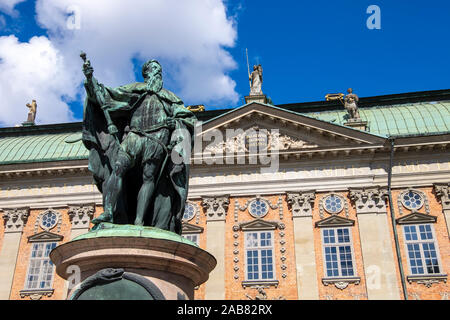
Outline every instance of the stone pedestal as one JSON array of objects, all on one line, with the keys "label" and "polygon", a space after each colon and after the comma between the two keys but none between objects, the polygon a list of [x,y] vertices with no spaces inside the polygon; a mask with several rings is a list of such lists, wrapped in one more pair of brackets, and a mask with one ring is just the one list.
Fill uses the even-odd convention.
[{"label": "stone pedestal", "polygon": [[267,104],[268,102],[266,95],[248,95],[250,96],[245,96],[245,100],[246,104],[248,104],[254,102],[260,103]]},{"label": "stone pedestal", "polygon": [[348,122],[344,123],[345,126],[348,126],[353,128],[356,129],[363,131],[367,131],[367,126],[368,122],[367,121],[363,121],[360,119],[349,119]]},{"label": "stone pedestal", "polygon": [[105,223],[99,225],[99,229],[77,237],[71,241],[55,248],[50,254],[50,258],[56,266],[56,273],[70,283],[77,282],[82,282],[69,289],[68,298],[73,299],[164,299],[170,300],[194,299],[194,287],[207,281],[210,273],[216,265],[216,259],[209,253],[201,249],[192,242],[174,233],[150,227],[142,227],[127,225],[114,225]]}]

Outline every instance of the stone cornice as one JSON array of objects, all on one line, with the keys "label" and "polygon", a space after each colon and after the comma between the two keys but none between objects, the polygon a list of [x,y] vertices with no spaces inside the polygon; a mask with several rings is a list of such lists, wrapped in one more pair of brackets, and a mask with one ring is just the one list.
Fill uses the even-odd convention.
[{"label": "stone cornice", "polygon": [[0,171],[0,179],[17,179],[32,178],[34,179],[42,177],[53,177],[71,175],[84,176],[90,174],[87,165],[85,166],[74,166],[54,167],[34,169],[24,169],[12,170]]}]

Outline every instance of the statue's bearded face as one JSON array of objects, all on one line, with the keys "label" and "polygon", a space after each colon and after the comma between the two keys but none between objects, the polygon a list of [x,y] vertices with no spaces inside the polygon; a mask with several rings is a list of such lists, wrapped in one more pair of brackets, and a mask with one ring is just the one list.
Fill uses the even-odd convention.
[{"label": "statue's bearded face", "polygon": [[162,89],[163,85],[162,74],[162,69],[159,63],[155,62],[152,62],[146,69],[144,73],[145,82],[147,83],[147,87],[150,91],[154,92],[158,92]]}]

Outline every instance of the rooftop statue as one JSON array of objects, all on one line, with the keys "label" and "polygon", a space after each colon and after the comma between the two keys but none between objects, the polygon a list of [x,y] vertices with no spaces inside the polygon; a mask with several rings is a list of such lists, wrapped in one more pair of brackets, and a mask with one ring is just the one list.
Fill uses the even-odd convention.
[{"label": "rooftop statue", "polygon": [[27,121],[29,123],[34,123],[35,121],[37,109],[37,105],[36,100],[32,100],[31,104],[29,103],[26,104],[29,110]]},{"label": "rooftop statue", "polygon": [[255,65],[252,72],[249,76],[250,84],[250,95],[263,95],[262,88],[263,76],[263,72],[262,67],[259,63],[259,65]]},{"label": "rooftop statue", "polygon": [[358,105],[359,97],[355,94],[353,94],[353,92],[352,88],[347,89],[348,95],[345,96],[344,101],[344,105],[349,114],[349,120],[355,121],[359,121],[360,119],[360,115],[358,109]]},{"label": "rooftop statue", "polygon": [[89,169],[93,174],[95,182],[103,197],[104,212],[92,222],[96,225],[103,222],[118,224],[132,224],[140,226],[151,226],[181,234],[181,221],[188,191],[189,173],[189,163],[190,151],[193,145],[193,132],[196,119],[193,113],[184,107],[183,102],[173,93],[163,88],[162,67],[158,61],[150,60],[143,65],[142,70],[144,81],[113,88],[107,87],[97,81],[93,74],[93,68],[82,52],[83,70],[86,77],[85,86],[87,97],[85,101],[82,138],[84,144],[89,151]]}]

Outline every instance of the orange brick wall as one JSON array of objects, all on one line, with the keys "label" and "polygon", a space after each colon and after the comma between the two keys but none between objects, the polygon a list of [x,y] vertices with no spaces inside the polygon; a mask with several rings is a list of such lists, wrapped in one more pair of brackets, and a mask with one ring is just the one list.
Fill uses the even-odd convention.
[{"label": "orange brick wall", "polygon": [[[433,224],[438,248],[442,266],[442,273],[448,275],[450,272],[450,247],[449,236],[441,204],[438,201],[433,191],[433,187],[427,188],[419,188],[417,189],[425,193],[429,203],[430,215],[437,216],[437,222]],[[450,288],[449,283],[440,282],[432,285],[429,288],[422,284],[419,284],[415,282],[409,283],[405,279],[408,297],[410,299],[433,300],[439,300],[443,297],[440,295],[446,293],[450,295]],[[399,243],[401,254],[401,258],[405,276],[411,275],[410,274],[408,267],[407,255],[404,238],[403,228],[401,225],[397,225],[397,231],[399,239]],[[393,191],[393,204],[396,219],[401,217],[397,204],[397,200],[400,194],[405,189]],[[408,209],[403,208],[403,216],[411,213]],[[418,212],[426,214],[425,207],[424,205]]]},{"label": "orange brick wall", "polygon": [[[367,295],[363,265],[362,254],[359,233],[359,228],[355,210],[347,197],[347,193],[338,192],[347,202],[348,208],[348,219],[355,220],[355,225],[350,227],[353,244],[355,263],[355,268],[356,276],[360,276],[361,280],[359,284],[354,284],[350,283],[347,288],[342,290],[337,288],[332,284],[325,286],[322,282],[322,278],[325,277],[321,229],[314,227],[314,242],[316,259],[317,275],[318,277],[319,299],[348,300],[359,299],[363,300],[367,299]],[[327,195],[329,193],[318,193],[314,202],[313,223],[313,227],[316,222],[321,220],[319,212],[319,207],[320,199]],[[339,216],[346,218],[344,210],[339,213]],[[330,216],[327,212],[323,212],[323,218],[326,218]]]},{"label": "orange brick wall", "polygon": [[[297,299],[297,291],[295,263],[293,227],[293,223],[285,200],[285,196],[282,196],[283,200],[282,208],[284,217],[280,221],[279,209],[271,209],[263,219],[269,221],[275,221],[282,222],[285,226],[284,230],[274,229],[274,250],[275,274],[276,278],[279,282],[278,286],[265,289],[268,299],[276,299],[283,297],[286,299]],[[225,258],[225,299],[244,300],[248,299],[247,294],[252,298],[258,293],[256,289],[250,288],[243,288],[242,283],[245,279],[245,268],[244,231],[239,231],[235,232],[240,236],[235,240],[233,227],[235,224],[234,217],[236,199],[241,207],[245,206],[246,202],[253,198],[245,197],[237,198],[231,197],[226,221]],[[236,240],[239,244],[238,249],[239,269],[237,273],[239,278],[235,280],[234,261],[235,255],[233,251],[235,250],[234,243]],[[248,222],[255,219],[247,211],[239,211],[238,217],[238,223]],[[282,263],[280,259],[282,255],[280,251],[282,246],[286,249],[284,255],[286,259],[284,263],[287,267],[285,271],[281,269]],[[279,195],[275,196],[266,196],[265,198],[275,206],[278,202]],[[282,237],[285,242],[285,245],[279,244]],[[281,276],[284,272],[288,275],[284,278]],[[284,236],[280,237],[280,231],[284,232]]]},{"label": "orange brick wall", "polygon": [[[24,228],[20,244],[15,274],[14,276],[10,298],[14,300],[21,299],[19,291],[25,288],[26,277],[28,269],[32,245],[32,243],[28,242],[28,237],[29,237],[35,234],[35,224],[39,214],[47,210],[30,210],[30,214],[27,222]],[[61,214],[61,227],[60,232],[57,231],[58,225],[53,228],[50,232],[58,234],[64,237],[62,241],[56,245],[60,245],[69,240],[71,231],[71,223],[66,209],[54,209]],[[65,281],[60,277],[55,275],[53,282],[54,294],[50,297],[42,297],[42,300],[48,300],[63,299]],[[37,233],[45,231],[38,226]],[[30,299],[28,296],[22,299]]]},{"label": "orange brick wall", "polygon": [[[297,299],[297,287],[293,225],[292,216],[286,201],[286,195],[281,195],[282,203],[283,219],[280,219],[279,209],[270,209],[264,220],[282,222],[285,226],[284,230],[277,229],[273,231],[274,237],[274,258],[276,279],[280,281],[277,287],[272,286],[265,290],[269,299],[277,299],[281,297],[289,300]],[[322,241],[320,228],[315,228],[314,224],[321,219],[319,213],[319,201],[328,193],[317,193],[314,203],[312,227],[314,231],[314,241],[317,270],[317,280],[320,299],[367,299],[366,280],[364,274],[363,260],[360,241],[358,221],[355,210],[346,192],[337,192],[347,201],[349,218],[355,221],[355,226],[351,226],[356,273],[361,279],[360,284],[351,284],[343,290],[337,288],[332,284],[326,286],[321,282],[324,275],[324,259],[322,249]],[[244,300],[248,299],[247,295],[254,297],[258,292],[253,288],[243,288],[242,283],[245,279],[244,231],[233,231],[235,223],[235,200],[243,207],[252,197],[231,197],[225,224],[225,299]],[[20,292],[24,287],[30,256],[32,244],[28,242],[28,237],[34,234],[34,230],[37,216],[45,210],[31,210],[30,215],[24,229],[19,249],[19,256],[13,281],[11,299],[21,299]],[[449,237],[441,205],[437,200],[432,187],[418,189],[427,195],[431,215],[437,216],[437,222],[434,226],[440,256],[443,268],[443,273],[448,274],[450,270],[450,250]],[[430,288],[413,282],[412,284],[407,283],[407,288],[409,299],[441,299],[444,293],[450,294],[450,289],[448,283],[433,284]],[[205,228],[204,232],[199,235],[199,244],[201,248],[206,248],[206,216],[201,204],[201,200],[194,200],[200,211],[198,223],[195,216],[189,223]],[[62,215],[61,231],[57,232],[57,226],[51,232],[57,233],[65,237],[59,244],[69,241],[71,232],[71,223],[66,209],[57,209]],[[53,285],[54,293],[50,298],[45,297],[41,299],[46,300],[62,299],[65,294],[65,281],[55,274]],[[405,250],[403,233],[401,226],[397,226],[402,260],[406,277],[409,273]],[[397,272],[398,288],[402,289],[400,274],[396,258],[396,252],[389,207],[387,217],[392,240],[392,246]],[[238,210],[238,223],[248,222],[254,219],[247,210],[243,211]],[[405,189],[393,190],[393,204],[396,218],[400,217],[397,202],[398,195]],[[205,299],[205,284],[195,290],[195,299]],[[273,206],[278,204],[279,195],[264,196]],[[282,262],[280,248],[285,247],[285,259],[286,270],[281,269]],[[239,269],[237,273],[239,279],[235,279],[234,260],[235,256],[239,259],[238,263]],[[0,227],[0,249],[2,243],[4,226],[1,222]],[[96,207],[95,217],[103,211],[101,207]],[[237,248],[239,252],[235,255],[235,240],[239,243]],[[403,216],[411,213],[403,207]],[[328,213],[324,212],[324,218],[329,217]],[[234,238],[234,233],[238,233],[238,239]],[[345,217],[345,211],[338,214]],[[418,211],[425,213],[424,207]],[[280,231],[284,232],[284,236],[280,237]],[[38,233],[44,231],[38,227]],[[282,238],[286,243],[280,244]],[[282,273],[287,275],[284,279]]]}]

